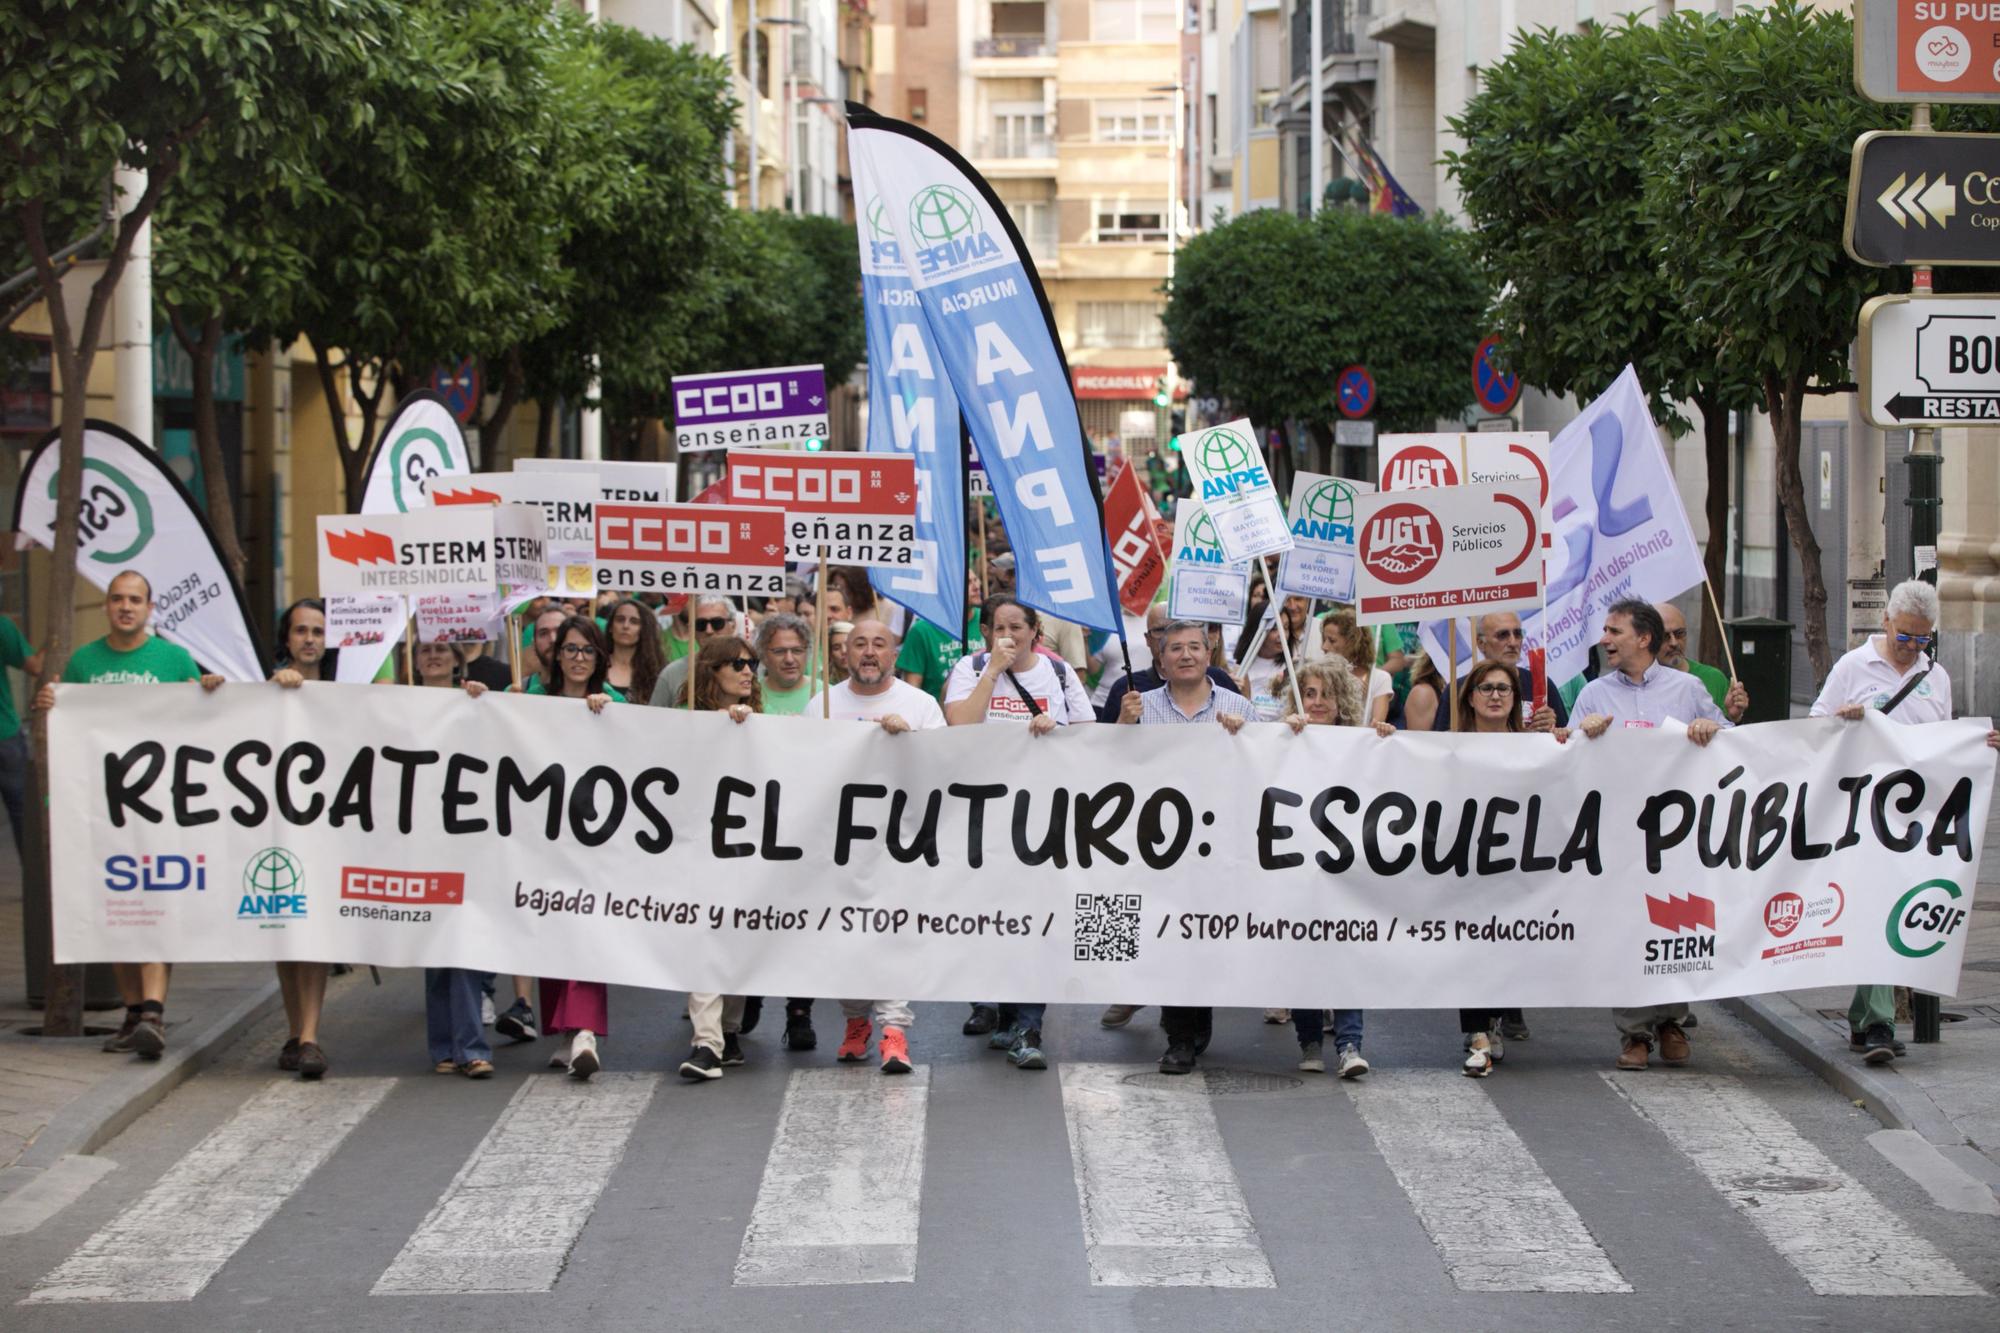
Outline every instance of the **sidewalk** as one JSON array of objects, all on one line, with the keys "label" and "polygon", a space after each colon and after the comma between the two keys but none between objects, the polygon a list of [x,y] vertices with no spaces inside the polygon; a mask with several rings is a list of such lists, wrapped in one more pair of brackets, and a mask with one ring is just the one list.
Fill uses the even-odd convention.
[{"label": "sidewalk", "polygon": [[101,1052],[103,1037],[123,1020],[122,1008],[86,1012],[86,1026],[97,1035],[59,1041],[26,1034],[43,1021],[40,1011],[27,1006],[19,869],[10,845],[0,856],[0,1237],[20,1233],[75,1197],[112,1166],[103,1159],[88,1156],[206,1064],[231,1038],[279,1004],[274,972],[269,964],[204,965],[182,969],[170,992],[167,1008],[168,1053],[157,1062]]},{"label": "sidewalk", "polygon": [[1989,812],[1958,995],[1943,1001],[1944,1021],[1938,1044],[1915,1044],[1909,1025],[1899,1020],[1896,1034],[1908,1043],[1908,1054],[1885,1066],[1869,1067],[1847,1049],[1850,988],[1825,988],[1753,997],[1724,1002],[1791,1054],[1867,1109],[1888,1128],[1921,1137],[1882,1146],[1893,1161],[1897,1150],[1922,1154],[1926,1143],[1942,1158],[1991,1189],[2000,1192],[2000,788]]}]

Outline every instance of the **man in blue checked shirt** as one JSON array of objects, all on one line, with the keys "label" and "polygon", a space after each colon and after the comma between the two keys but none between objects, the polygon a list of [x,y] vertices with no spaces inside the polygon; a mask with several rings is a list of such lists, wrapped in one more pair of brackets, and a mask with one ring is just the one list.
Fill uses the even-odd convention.
[{"label": "man in blue checked shirt", "polygon": [[[1658,663],[1666,629],[1658,611],[1648,602],[1625,598],[1608,608],[1601,644],[1609,672],[1586,684],[1570,710],[1584,736],[1595,740],[1612,727],[1653,728],[1670,721],[1685,726],[1691,742],[1704,747],[1728,722],[1699,677]],[[1692,1053],[1685,1029],[1690,1020],[1690,1005],[1680,1003],[1615,1009],[1613,1014],[1623,1041],[1616,1067],[1627,1070],[1645,1069],[1656,1039],[1663,1062],[1670,1066],[1686,1065]]]}]

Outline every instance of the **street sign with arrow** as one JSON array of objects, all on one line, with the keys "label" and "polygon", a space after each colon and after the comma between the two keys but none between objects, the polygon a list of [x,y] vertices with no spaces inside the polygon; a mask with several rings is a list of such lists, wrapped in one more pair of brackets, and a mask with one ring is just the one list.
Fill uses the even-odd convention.
[{"label": "street sign with arrow", "polygon": [[1858,262],[1878,266],[1905,264],[2000,265],[2000,135],[1882,131],[1861,135],[1853,150],[1844,242],[1848,252]]},{"label": "street sign with arrow", "polygon": [[1865,415],[1872,424],[1887,429],[2000,422],[2000,295],[1889,295],[1875,298],[1862,306],[1857,354],[1857,376]]}]

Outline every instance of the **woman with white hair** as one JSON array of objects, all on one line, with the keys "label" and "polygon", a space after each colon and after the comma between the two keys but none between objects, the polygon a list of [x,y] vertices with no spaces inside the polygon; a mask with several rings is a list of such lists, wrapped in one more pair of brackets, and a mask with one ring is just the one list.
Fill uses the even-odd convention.
[{"label": "woman with white hair", "polygon": [[[1882,631],[1842,656],[1833,666],[1809,715],[1858,721],[1869,710],[1885,713],[1895,722],[1911,725],[1949,720],[1953,716],[1950,678],[1935,656],[1940,605],[1935,587],[1915,579],[1900,583],[1891,591],[1882,621]],[[1858,986],[1849,1009],[1850,1048],[1870,1064],[1886,1064],[1904,1052],[1894,1036],[1894,994],[1892,986]],[[1987,745],[2000,750],[2000,729],[1988,732]]]}]

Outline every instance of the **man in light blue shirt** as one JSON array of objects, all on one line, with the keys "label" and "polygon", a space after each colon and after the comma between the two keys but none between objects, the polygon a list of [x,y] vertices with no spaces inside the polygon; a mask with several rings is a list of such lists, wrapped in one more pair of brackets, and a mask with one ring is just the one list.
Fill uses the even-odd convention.
[{"label": "man in light blue shirt", "polygon": [[[1656,661],[1666,636],[1662,616],[1649,602],[1626,598],[1608,608],[1601,643],[1610,672],[1588,683],[1578,695],[1571,711],[1586,738],[1599,738],[1615,724],[1630,728],[1652,728],[1670,720],[1685,725],[1691,742],[1704,747],[1720,729],[1730,725],[1699,678]],[[1656,1039],[1663,1063],[1672,1066],[1686,1065],[1692,1053],[1685,1029],[1690,1020],[1690,1007],[1685,1001],[1672,1004],[1613,1009],[1622,1042],[1617,1068],[1631,1070],[1645,1069]]]}]

